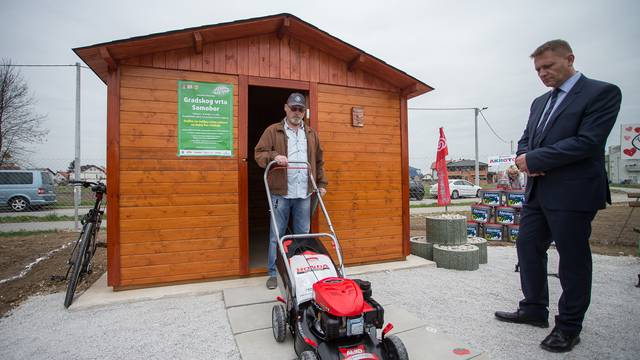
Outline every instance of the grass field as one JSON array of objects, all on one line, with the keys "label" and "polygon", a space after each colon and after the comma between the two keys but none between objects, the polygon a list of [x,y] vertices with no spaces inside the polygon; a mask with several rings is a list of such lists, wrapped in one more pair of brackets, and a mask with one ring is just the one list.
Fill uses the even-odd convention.
[{"label": "grass field", "polygon": [[[65,185],[55,186],[55,190],[57,197],[57,202],[54,207],[56,208],[73,207],[74,203],[74,186]],[[94,204],[94,195],[90,189],[86,188],[78,187],[81,192],[81,206],[90,206]]]},{"label": "grass field", "polygon": [[10,216],[12,217],[6,216],[0,217],[0,223],[13,223],[36,222],[43,222],[66,221],[71,221],[75,220],[75,216],[65,215],[50,214],[45,216]]},{"label": "grass field", "polygon": [[639,189],[640,191],[640,184],[611,184],[608,186],[613,187],[628,188],[635,189]]}]

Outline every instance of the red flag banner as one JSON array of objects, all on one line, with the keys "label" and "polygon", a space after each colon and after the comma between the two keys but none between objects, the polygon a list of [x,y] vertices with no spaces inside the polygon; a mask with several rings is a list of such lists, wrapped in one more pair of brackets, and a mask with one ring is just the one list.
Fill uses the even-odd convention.
[{"label": "red flag banner", "polygon": [[436,164],[436,168],[438,180],[438,194],[437,198],[439,206],[448,205],[451,203],[450,192],[446,162],[446,157],[448,154],[448,149],[446,139],[443,128],[441,126],[440,131],[440,137],[438,142]]}]

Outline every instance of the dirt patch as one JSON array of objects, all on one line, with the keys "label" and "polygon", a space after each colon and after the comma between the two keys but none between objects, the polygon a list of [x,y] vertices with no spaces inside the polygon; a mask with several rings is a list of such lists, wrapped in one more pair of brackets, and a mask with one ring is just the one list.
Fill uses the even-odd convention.
[{"label": "dirt patch", "polygon": [[[31,295],[55,293],[66,290],[66,281],[51,280],[51,275],[65,275],[68,266],[67,261],[74,246],[73,242],[70,246],[54,254],[49,258],[38,263],[23,277],[0,284],[0,317],[6,315],[8,311],[17,306]],[[18,274],[29,264],[53,250],[77,239],[78,234],[73,232],[54,232],[25,236],[0,237],[0,279],[5,279]],[[98,247],[95,255],[92,275],[84,278],[78,286],[76,293],[84,291],[106,271],[106,248]],[[99,243],[105,241],[105,232],[101,231],[98,236]]]},{"label": "dirt patch", "polygon": [[[620,255],[636,255],[637,247],[637,242],[640,238],[640,234],[633,231],[634,228],[640,228],[640,207],[633,210],[629,207],[627,203],[617,203],[603,210],[599,211],[592,223],[592,234],[590,240],[592,251],[597,254],[617,256]],[[411,220],[410,232],[411,236],[424,236],[426,233],[426,223],[424,219],[428,214],[412,215]],[[489,246],[512,246],[512,243],[505,241],[489,241]],[[459,213],[470,218],[470,212]]]},{"label": "dirt patch", "polygon": [[635,247],[640,236],[640,234],[633,231],[634,228],[640,228],[640,208],[632,208],[625,204],[616,204],[603,210],[599,211],[592,224],[591,244],[613,245],[630,246]]}]

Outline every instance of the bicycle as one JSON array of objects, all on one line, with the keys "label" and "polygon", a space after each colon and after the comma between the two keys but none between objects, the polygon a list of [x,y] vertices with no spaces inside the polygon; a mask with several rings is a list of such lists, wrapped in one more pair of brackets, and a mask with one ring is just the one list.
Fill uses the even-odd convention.
[{"label": "bicycle", "polygon": [[80,181],[70,181],[75,186],[82,186],[86,188],[91,187],[91,191],[95,193],[95,201],[94,206],[88,213],[84,215],[81,221],[83,226],[80,234],[75,244],[68,262],[69,266],[63,279],[68,279],[66,294],[64,302],[65,309],[71,305],[79,279],[86,274],[91,274],[92,270],[92,260],[97,247],[97,235],[100,229],[102,219],[104,212],[102,209],[102,201],[107,190],[106,185],[100,182]]}]

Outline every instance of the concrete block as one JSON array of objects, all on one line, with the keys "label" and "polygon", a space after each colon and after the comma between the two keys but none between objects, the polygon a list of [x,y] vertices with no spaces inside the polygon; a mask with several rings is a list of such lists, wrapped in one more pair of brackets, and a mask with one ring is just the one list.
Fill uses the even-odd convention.
[{"label": "concrete block", "polygon": [[392,323],[394,327],[391,334],[397,334],[414,329],[421,327],[426,327],[425,321],[419,319],[412,314],[401,308],[396,305],[384,305],[384,317],[385,323]]},{"label": "concrete block", "polygon": [[478,351],[471,349],[464,344],[449,337],[449,336],[435,332],[426,327],[421,327],[399,333],[394,332],[404,343],[409,355],[409,359],[436,360],[459,359],[469,360],[470,359],[487,359],[487,357],[483,358],[478,356],[483,355]]},{"label": "concrete block", "polygon": [[351,277],[367,273],[386,271],[390,271],[408,269],[422,267],[436,267],[436,263],[432,261],[413,255],[407,256],[405,261],[397,261],[363,265],[348,267],[345,270],[347,277]]},{"label": "concrete block", "polygon": [[236,335],[235,337],[242,360],[268,360],[277,359],[290,360],[297,359],[294,348],[292,335],[288,332],[286,340],[282,343],[276,342],[273,336],[271,328],[262,330],[252,331]]},{"label": "concrete block", "polygon": [[265,329],[271,329],[271,317],[272,307],[278,302],[272,302],[268,303],[263,303],[244,306],[240,306],[226,309],[233,334],[237,334],[249,331]]},{"label": "concrete block", "polygon": [[278,289],[269,290],[264,286],[252,286],[233,288],[227,288],[223,290],[223,296],[226,308],[238,306],[257,304],[275,301],[277,296],[280,296],[280,290]]},{"label": "concrete block", "polygon": [[482,352],[484,353],[481,353],[475,357],[471,358],[474,360],[490,360],[490,356],[486,352]]},{"label": "concrete block", "polygon": [[266,279],[261,277],[216,281],[204,282],[138,289],[122,291],[114,291],[107,284],[107,272],[88,289],[77,297],[69,309],[70,311],[83,310],[125,303],[129,303],[175,297],[194,296],[205,295],[220,292],[226,289],[241,287],[253,287],[258,289],[260,285],[264,286]]}]

